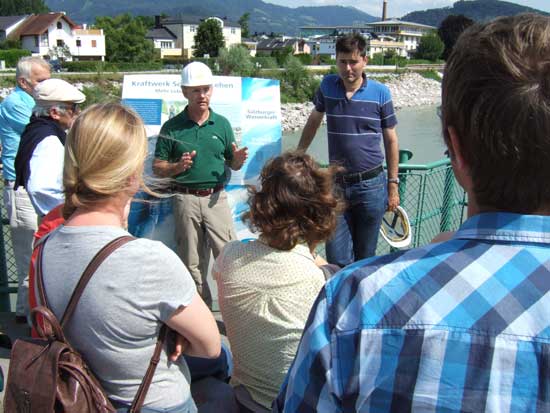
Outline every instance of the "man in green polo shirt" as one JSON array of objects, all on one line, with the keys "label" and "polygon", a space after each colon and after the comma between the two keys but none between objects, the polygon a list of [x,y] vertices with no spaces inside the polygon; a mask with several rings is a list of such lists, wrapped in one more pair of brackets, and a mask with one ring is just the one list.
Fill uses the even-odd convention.
[{"label": "man in green polo shirt", "polygon": [[223,188],[226,179],[225,164],[234,170],[239,170],[247,158],[248,148],[237,148],[230,123],[226,118],[214,112],[209,106],[213,88],[213,76],[208,66],[199,62],[192,62],[182,70],[182,93],[189,102],[183,112],[169,120],[162,126],[156,146],[153,170],[158,176],[173,178],[172,182],[173,200],[178,254],[189,270],[205,303],[211,308],[212,298],[206,279],[206,241],[216,257],[227,242],[236,238],[226,194]]}]

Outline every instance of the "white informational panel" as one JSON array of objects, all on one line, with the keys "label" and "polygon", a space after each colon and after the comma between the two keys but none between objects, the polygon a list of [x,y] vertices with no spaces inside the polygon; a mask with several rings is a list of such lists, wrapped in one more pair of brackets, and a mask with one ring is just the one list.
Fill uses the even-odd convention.
[{"label": "white informational panel", "polygon": [[[246,185],[255,185],[260,171],[267,160],[281,153],[281,121],[279,81],[268,79],[215,76],[211,106],[214,111],[226,117],[231,123],[238,146],[247,146],[249,150],[248,159],[240,171],[233,171],[226,187],[237,234],[240,239],[253,237],[241,220],[241,214],[248,209],[247,201],[248,197]],[[133,108],[143,118],[149,137],[149,157],[146,166],[146,174],[152,174],[151,168],[157,136],[163,123],[183,110],[187,103],[181,91],[179,75],[125,75],[122,94],[122,103]],[[175,230],[170,198],[162,200],[152,199],[142,193],[137,195],[145,200],[133,203],[129,219],[129,230],[134,235],[163,241],[171,247],[175,247]]]}]

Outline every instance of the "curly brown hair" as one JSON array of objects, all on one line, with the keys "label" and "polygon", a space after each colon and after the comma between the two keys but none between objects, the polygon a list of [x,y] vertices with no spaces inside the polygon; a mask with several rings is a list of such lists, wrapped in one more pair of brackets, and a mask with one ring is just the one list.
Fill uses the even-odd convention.
[{"label": "curly brown hair", "polygon": [[327,240],[332,234],[335,228],[337,215],[344,209],[343,201],[333,190],[334,174],[341,172],[341,168],[332,166],[328,168],[321,168],[312,157],[302,152],[287,152],[269,161],[264,167],[260,175],[261,189],[249,188],[249,201],[250,211],[244,214],[243,219],[247,220],[252,231],[257,231],[261,233],[261,239],[274,248],[281,250],[290,250],[295,247],[298,242],[305,242],[311,249],[320,242]]}]

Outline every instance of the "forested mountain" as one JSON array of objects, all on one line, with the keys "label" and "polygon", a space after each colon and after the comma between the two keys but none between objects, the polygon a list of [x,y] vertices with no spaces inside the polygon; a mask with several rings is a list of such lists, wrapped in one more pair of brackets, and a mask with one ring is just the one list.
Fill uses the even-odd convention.
[{"label": "forested mountain", "polygon": [[310,25],[333,25],[364,24],[378,19],[355,8],[338,6],[308,7],[290,8],[267,3],[260,0],[155,0],[46,0],[46,3],[51,10],[64,11],[74,20],[80,23],[93,23],[96,16],[113,16],[128,12],[134,15],[141,15],[150,16],[164,14],[174,17],[180,15],[202,17],[215,15],[221,17],[226,17],[230,20],[235,22],[246,12],[250,12],[250,32],[257,32],[298,34],[299,27]]},{"label": "forested mountain", "polygon": [[506,1],[494,0],[461,0],[454,3],[452,7],[439,8],[412,12],[402,17],[403,20],[415,22],[434,26],[438,26],[448,15],[463,15],[477,21],[482,21],[491,19],[498,16],[509,16],[527,12],[535,12],[543,14],[549,14],[538,10]]}]

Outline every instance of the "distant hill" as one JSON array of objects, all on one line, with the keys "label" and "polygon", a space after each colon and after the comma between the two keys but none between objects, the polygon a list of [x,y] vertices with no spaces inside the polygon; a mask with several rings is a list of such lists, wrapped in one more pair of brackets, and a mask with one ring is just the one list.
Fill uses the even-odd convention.
[{"label": "distant hill", "polygon": [[522,13],[533,12],[547,15],[549,14],[539,10],[505,1],[493,0],[461,0],[454,3],[452,7],[439,8],[412,12],[402,17],[402,20],[420,23],[435,26],[439,26],[440,22],[445,19],[448,15],[464,15],[476,21],[485,21],[500,16],[510,16]]},{"label": "distant hill", "polygon": [[75,21],[81,23],[93,23],[96,16],[113,16],[128,12],[134,15],[150,16],[164,14],[174,17],[180,15],[199,17],[213,16],[226,17],[230,20],[235,22],[246,12],[250,13],[250,32],[272,32],[293,35],[298,34],[299,27],[310,25],[346,25],[354,23],[362,24],[378,20],[378,18],[362,12],[354,7],[331,6],[290,8],[267,3],[260,0],[160,0],[46,0],[47,6],[53,11],[64,11]]}]

